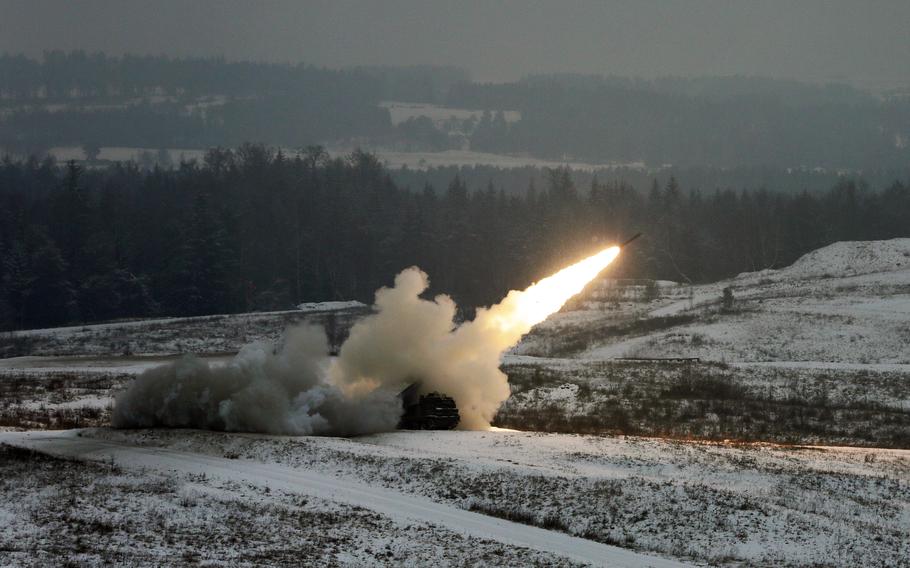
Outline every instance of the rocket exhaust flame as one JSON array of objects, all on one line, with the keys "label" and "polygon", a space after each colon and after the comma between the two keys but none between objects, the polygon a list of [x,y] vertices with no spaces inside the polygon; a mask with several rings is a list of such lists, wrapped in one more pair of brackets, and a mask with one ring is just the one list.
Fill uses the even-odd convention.
[{"label": "rocket exhaust flame", "polygon": [[620,248],[615,246],[604,250],[575,264],[561,270],[555,274],[534,284],[522,292],[517,293],[517,306],[513,318],[518,318],[523,326],[529,327],[542,322],[550,315],[560,309],[569,299],[577,294],[618,256]]},{"label": "rocket exhaust flame", "polygon": [[114,427],[180,427],[302,435],[354,435],[395,429],[403,408],[396,395],[404,385],[419,381],[423,392],[439,392],[454,399],[461,415],[460,429],[487,429],[497,410],[510,394],[507,378],[499,369],[502,354],[579,292],[617,257],[622,247],[613,246],[561,270],[521,291],[511,291],[498,305],[478,309],[475,320],[455,326],[456,304],[445,294],[429,300],[419,297],[429,286],[427,275],[414,266],[399,273],[392,288],[383,288],[376,292],[375,313],[354,325],[337,358],[329,359],[324,332],[310,325],[290,329],[279,347],[260,343],[247,346],[226,366],[211,366],[189,355],[178,362],[146,371],[116,398],[113,416]]}]

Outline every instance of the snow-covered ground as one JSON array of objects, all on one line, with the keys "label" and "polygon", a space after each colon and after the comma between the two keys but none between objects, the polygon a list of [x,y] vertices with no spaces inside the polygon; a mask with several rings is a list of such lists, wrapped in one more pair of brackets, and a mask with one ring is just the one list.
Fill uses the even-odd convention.
[{"label": "snow-covered ground", "polygon": [[[499,423],[518,428],[554,429],[567,432],[633,432],[638,434],[758,439],[794,442],[909,447],[910,433],[910,238],[889,241],[835,244],[807,255],[788,268],[743,274],[726,281],[690,287],[660,281],[656,300],[637,301],[647,291],[640,282],[605,281],[564,311],[549,318],[503,359],[514,390]],[[354,301],[301,305],[299,310],[191,318],[168,318],[17,332],[0,336],[0,373],[9,388],[0,388],[0,423],[55,424],[58,419],[35,416],[35,410],[78,409],[83,398],[93,418],[81,425],[99,425],[98,400],[112,394],[92,387],[120,388],[136,373],[187,352],[222,360],[250,341],[278,339],[286,327],[305,320],[345,330],[370,309]],[[701,358],[693,367],[621,358]],[[722,290],[729,286],[735,298],[733,310],[722,310]],[[658,407],[665,411],[660,423],[653,422]],[[35,388],[21,393],[26,377]],[[13,379],[21,390],[9,396]],[[800,407],[810,410],[809,422]]]},{"label": "snow-covered ground", "polygon": [[[668,435],[910,447],[910,238],[885,241],[839,243],[811,252],[787,268],[742,274],[728,280],[694,287],[661,283],[657,297],[640,282],[605,281],[595,284],[568,308],[540,325],[504,358],[514,391],[502,414],[503,424],[518,427],[523,423],[566,431],[616,431]],[[723,306],[723,289],[732,290],[733,306]]]},{"label": "snow-covered ground", "polygon": [[[899,566],[910,557],[910,451],[896,450],[684,443],[652,439],[598,437],[512,432],[402,432],[351,439],[235,435],[189,431],[124,431],[90,430],[81,432],[0,434],[0,442],[120,467],[153,478],[163,474],[193,484],[192,495],[229,492],[238,501],[293,503],[299,495],[377,512],[387,525],[370,536],[381,543],[415,522],[436,531],[445,549],[453,532],[463,538],[504,543],[506,554],[492,565],[513,565],[526,547],[551,556],[539,559],[546,564],[562,558],[599,565],[662,565],[660,558],[629,553],[655,554],[697,564],[738,566],[767,565]],[[2,516],[19,520],[6,499]],[[125,504],[109,503],[115,512]],[[502,522],[492,516],[521,522]],[[199,553],[212,554],[206,546]]]},{"label": "snow-covered ground", "polygon": [[[426,117],[430,119],[438,126],[452,118],[462,121],[472,119],[479,121],[485,111],[442,106],[424,103],[413,103],[394,101],[382,101],[379,106],[388,109],[392,124],[397,125],[413,118]],[[509,123],[521,120],[521,112],[513,110],[506,110],[502,112],[504,120]]]},{"label": "snow-covered ground", "polygon": [[[699,286],[661,287],[662,297],[650,302],[579,302],[585,309],[555,314],[515,350],[516,354],[543,354],[552,335],[570,327],[575,335],[630,321],[642,322],[676,316],[687,316],[686,321],[659,330],[637,333],[634,329],[622,334],[599,337],[595,332],[584,349],[564,354],[568,357],[586,360],[603,360],[619,357],[693,357],[730,363],[786,361],[791,365],[801,361],[811,366],[822,363],[910,365],[910,238],[886,241],[837,243],[806,255],[788,268],[742,274],[730,280]],[[735,299],[733,310],[721,310],[723,288],[731,288]]]},{"label": "snow-covered ground", "polygon": [[[483,165],[504,168],[527,167],[549,168],[568,167],[574,170],[591,171],[621,168],[632,168],[642,170],[646,167],[643,162],[603,163],[597,164],[567,160],[563,161],[542,159],[526,156],[497,154],[464,150],[448,150],[436,152],[407,152],[391,150],[380,147],[366,149],[372,153],[389,168],[396,169],[403,167],[418,170],[434,167]],[[158,148],[123,147],[101,147],[97,159],[101,161],[120,162],[133,161],[141,164],[145,159],[157,160]],[[207,149],[168,148],[167,151],[174,164],[184,161],[201,161],[207,153]],[[47,153],[60,161],[76,160],[81,161],[86,160],[83,148],[75,146],[52,147]],[[329,148],[329,154],[333,157],[346,157],[356,148],[344,146],[339,148]],[[281,148],[289,155],[294,155],[297,150],[293,148]]]},{"label": "snow-covered ground", "polygon": [[[160,149],[156,148],[128,147],[101,147],[97,159],[103,161],[124,162],[129,161],[140,162],[144,153],[150,153],[154,159]],[[60,146],[49,148],[48,154],[55,157],[58,161],[66,161],[73,160],[80,161],[85,160],[86,156],[82,147],[74,146]],[[168,153],[174,162],[195,160],[200,161],[204,158],[206,150],[202,149],[182,148],[168,148]]]},{"label": "snow-covered ground", "polygon": [[328,301],[326,302],[306,302],[297,306],[298,310],[305,312],[329,312],[356,309],[369,309],[369,307],[363,303],[358,301]]},{"label": "snow-covered ground", "polygon": [[[558,555],[505,544],[486,537],[480,538],[435,524],[413,522],[384,515],[367,508],[312,495],[310,486],[275,477],[275,470],[245,478],[242,472],[235,471],[236,460],[220,460],[225,478],[213,474],[211,464],[200,459],[153,459],[147,469],[135,469],[107,461],[101,463],[39,454],[0,444],[0,565],[5,566],[302,566],[437,566],[462,565],[465,557],[484,565],[575,566],[580,564]],[[160,471],[166,463],[174,469]]]},{"label": "snow-covered ground", "polygon": [[312,302],[302,304],[295,310],[188,317],[173,317],[120,321],[87,325],[17,331],[0,334],[0,357],[33,356],[101,357],[108,360],[114,357],[130,358],[137,355],[159,356],[188,353],[213,354],[236,353],[242,346],[257,340],[277,340],[286,328],[301,322],[323,323],[326,317],[334,316],[337,327],[345,331],[357,319],[370,312],[370,307],[356,301],[337,302]]},{"label": "snow-covered ground", "polygon": [[636,567],[652,566],[656,568],[677,566],[681,564],[558,532],[505,520],[462,509],[421,497],[314,471],[308,468],[296,468],[274,463],[266,464],[249,460],[233,460],[204,453],[187,452],[163,448],[153,448],[76,436],[71,433],[20,433],[0,436],[1,441],[65,457],[102,461],[131,468],[163,473],[174,471],[189,475],[204,476],[216,483],[250,484],[287,494],[305,495],[351,506],[369,509],[402,524],[413,522],[430,524],[475,538],[494,540],[512,546],[527,548],[589,564]]},{"label": "snow-covered ground", "polygon": [[[629,168],[644,169],[644,162],[594,164],[570,160],[562,161],[541,159],[528,156],[518,156],[488,153],[465,150],[448,150],[436,152],[402,152],[378,148],[370,148],[369,151],[375,154],[377,158],[389,168],[394,169],[405,167],[411,169],[422,170],[434,167],[461,166],[475,166],[479,165],[503,168],[516,168],[528,166],[542,168],[552,168],[567,167],[574,170],[589,171],[604,170],[614,168]],[[333,156],[350,154],[350,148],[329,150]]]}]

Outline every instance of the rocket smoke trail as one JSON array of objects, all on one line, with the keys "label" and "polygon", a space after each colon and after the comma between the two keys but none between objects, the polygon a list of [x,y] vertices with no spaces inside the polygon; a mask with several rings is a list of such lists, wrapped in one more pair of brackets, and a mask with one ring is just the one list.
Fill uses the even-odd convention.
[{"label": "rocket smoke trail", "polygon": [[375,313],[354,325],[337,358],[330,359],[324,333],[317,326],[305,325],[289,329],[280,345],[256,343],[244,347],[228,365],[210,365],[190,355],[174,363],[146,371],[115,399],[113,421],[115,427],[179,427],[301,435],[354,435],[395,429],[403,409],[396,394],[405,386],[419,380],[422,392],[439,392],[454,398],[461,416],[460,428],[487,429],[500,405],[510,394],[506,375],[499,370],[501,354],[581,290],[619,255],[620,247],[611,247],[568,267],[522,291],[511,291],[498,305],[478,309],[475,320],[455,326],[456,304],[445,294],[430,300],[419,297],[429,286],[428,276],[414,266],[399,273],[392,288],[383,288],[376,292]]}]

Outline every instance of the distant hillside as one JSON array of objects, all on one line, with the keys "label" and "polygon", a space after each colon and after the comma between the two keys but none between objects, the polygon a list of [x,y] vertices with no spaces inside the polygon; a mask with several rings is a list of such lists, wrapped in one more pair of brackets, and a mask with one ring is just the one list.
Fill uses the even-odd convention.
[{"label": "distant hillside", "polygon": [[[195,58],[49,52],[41,60],[0,54],[0,151],[22,155],[42,154],[55,147],[83,147],[90,161],[101,147],[195,150],[253,142],[299,148],[316,144],[409,152],[459,150],[598,164],[642,163],[651,168],[666,166],[732,168],[736,166],[841,170],[875,170],[906,167],[910,153],[910,98],[884,98],[844,85],[819,85],[758,77],[665,78],[652,80],[563,74],[529,77],[516,82],[491,84],[473,82],[464,70],[451,67],[418,66],[408,67],[385,66],[342,69]],[[390,116],[388,102],[415,104],[424,112],[403,120]]]},{"label": "distant hillside", "polygon": [[806,254],[790,266],[776,273],[796,278],[829,277],[835,278],[880,272],[903,271],[910,269],[910,239],[899,238],[885,241],[861,241],[839,242]]}]

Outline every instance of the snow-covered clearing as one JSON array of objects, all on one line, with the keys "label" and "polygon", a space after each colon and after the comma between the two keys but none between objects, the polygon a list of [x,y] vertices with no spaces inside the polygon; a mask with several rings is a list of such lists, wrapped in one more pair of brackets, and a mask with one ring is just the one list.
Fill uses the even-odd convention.
[{"label": "snow-covered clearing", "polygon": [[[388,110],[392,124],[397,125],[413,118],[425,117],[430,119],[438,126],[452,118],[462,121],[472,119],[479,121],[482,117],[485,111],[443,106],[425,103],[414,103],[394,101],[383,101],[379,105]],[[516,122],[521,119],[521,112],[512,110],[506,110],[501,112],[506,123]]]},{"label": "snow-covered clearing", "polygon": [[[140,162],[144,153],[149,154],[153,157],[157,156],[159,148],[125,147],[101,147],[97,159],[102,161],[121,162],[133,161]],[[83,148],[76,146],[61,146],[48,149],[48,154],[55,157],[59,162],[71,160],[82,161],[86,156]],[[195,160],[201,161],[204,157],[207,150],[203,149],[183,148],[170,148],[166,150],[174,162]]]},{"label": "snow-covered clearing", "polygon": [[[490,166],[502,168],[516,168],[525,167],[550,168],[567,167],[574,170],[585,171],[592,171],[623,168],[645,169],[645,164],[641,162],[590,163],[571,160],[549,160],[519,155],[509,155],[454,149],[435,152],[419,152],[397,151],[381,147],[370,147],[363,149],[376,155],[379,160],[390,168],[397,169],[404,167],[416,170],[422,170],[434,167],[461,166]],[[124,162],[133,161],[141,164],[158,159],[159,148],[121,147],[101,147],[97,160],[103,162]],[[208,149],[171,148],[166,150],[173,163],[188,161],[202,161]],[[47,153],[60,161],[74,160],[78,162],[85,160],[85,153],[83,147],[52,147]],[[333,158],[338,157],[344,158],[357,148],[353,146],[329,147],[328,152]],[[294,155],[297,150],[293,148],[281,148],[287,155]]]},{"label": "snow-covered clearing", "polygon": [[[514,392],[500,416],[499,425],[564,432],[610,433],[769,440],[792,443],[816,443],[910,447],[910,238],[868,243],[838,243],[805,256],[788,269],[743,274],[726,281],[690,287],[660,281],[655,299],[641,301],[647,287],[641,283],[606,280],[534,329],[503,361]],[[17,332],[0,336],[0,353],[31,356],[0,359],[0,379],[19,390],[10,397],[0,384],[0,422],[13,426],[91,426],[104,424],[97,401],[123,385],[134,374],[184,352],[225,359],[251,341],[279,339],[285,328],[303,320],[324,325],[343,339],[347,329],[370,309],[357,303],[303,304],[299,310],[190,318],[168,318]],[[79,407],[83,398],[91,416],[83,422],[69,415]],[[733,291],[733,309],[723,310],[722,291],[728,287]],[[652,358],[700,358],[691,364],[641,360]],[[64,419],[49,414],[57,409],[68,410]]]},{"label": "snow-covered clearing", "polygon": [[0,565],[40,567],[62,565],[95,566],[125,565],[134,566],[430,566],[462,565],[466,558],[483,565],[574,566],[579,564],[555,555],[470,536],[427,523],[398,522],[368,509],[270,487],[261,483],[224,481],[207,473],[193,474],[126,468],[113,464],[53,457],[0,444]]},{"label": "snow-covered clearing", "polygon": [[305,312],[329,312],[356,309],[354,310],[365,309],[369,309],[369,307],[363,303],[358,301],[328,301],[326,302],[306,302],[297,306],[298,310]]},{"label": "snow-covered clearing", "polygon": [[[436,152],[402,152],[379,148],[369,148],[370,152],[389,168],[396,169],[404,167],[417,170],[423,170],[433,167],[464,166],[492,166],[506,169],[523,167],[552,168],[567,167],[574,170],[589,171],[616,168],[628,168],[645,169],[642,162],[593,164],[568,160],[564,161],[548,160],[524,156],[517,156],[479,152],[467,150],[448,150]],[[333,157],[348,155],[353,148],[336,148],[329,151]]]},{"label": "snow-covered clearing", "polygon": [[[597,563],[613,565],[615,549],[586,542],[596,541],[709,565],[867,565],[900,566],[910,555],[910,451],[894,450],[680,442],[624,437],[600,437],[512,432],[400,432],[351,439],[219,434],[193,431],[130,431],[88,430],[78,437],[72,433],[5,433],[0,440],[138,469],[146,474],[172,470],[216,486],[230,482],[244,486],[271,487],[271,495],[307,494],[362,506],[407,524],[422,515],[437,528],[561,553],[568,543],[576,560],[595,552]],[[471,510],[522,521],[520,525],[466,513]],[[545,526],[560,532],[531,530],[525,524]],[[585,537],[583,543],[562,533]]]},{"label": "snow-covered clearing", "polygon": [[427,523],[476,538],[494,540],[513,546],[529,548],[587,564],[623,567],[661,567],[682,566],[679,562],[646,555],[553,531],[468,511],[426,499],[304,469],[271,463],[267,464],[246,460],[236,460],[170,449],[142,447],[75,435],[71,432],[43,433],[9,433],[0,435],[0,442],[64,457],[105,462],[113,465],[163,474],[174,472],[184,475],[214,479],[221,483],[250,484],[286,494],[301,494],[372,510],[405,525],[412,522]]},{"label": "snow-covered clearing", "polygon": [[274,341],[279,339],[287,327],[303,322],[322,324],[332,317],[337,330],[345,332],[359,318],[370,312],[370,307],[355,301],[304,303],[294,310],[188,317],[171,317],[121,321],[55,328],[23,330],[0,334],[0,357],[13,358],[20,356],[68,356],[80,358],[101,357],[110,363],[113,357],[129,359],[137,355],[172,355],[190,353],[205,355],[234,353],[250,342],[262,340]]},{"label": "snow-covered clearing", "polygon": [[[786,362],[788,366],[816,367],[821,363],[845,369],[884,370],[905,370],[910,361],[910,239],[896,239],[888,241],[837,243],[804,256],[788,268],[742,274],[730,280],[700,286],[660,286],[660,297],[649,301],[630,301],[620,288],[612,286],[591,287],[596,294],[587,301],[576,302],[577,309],[555,314],[514,350],[514,354],[551,357],[557,356],[586,361],[601,361],[622,357],[693,357],[732,364]],[[733,309],[722,309],[723,289],[730,288],[734,299]]]}]

